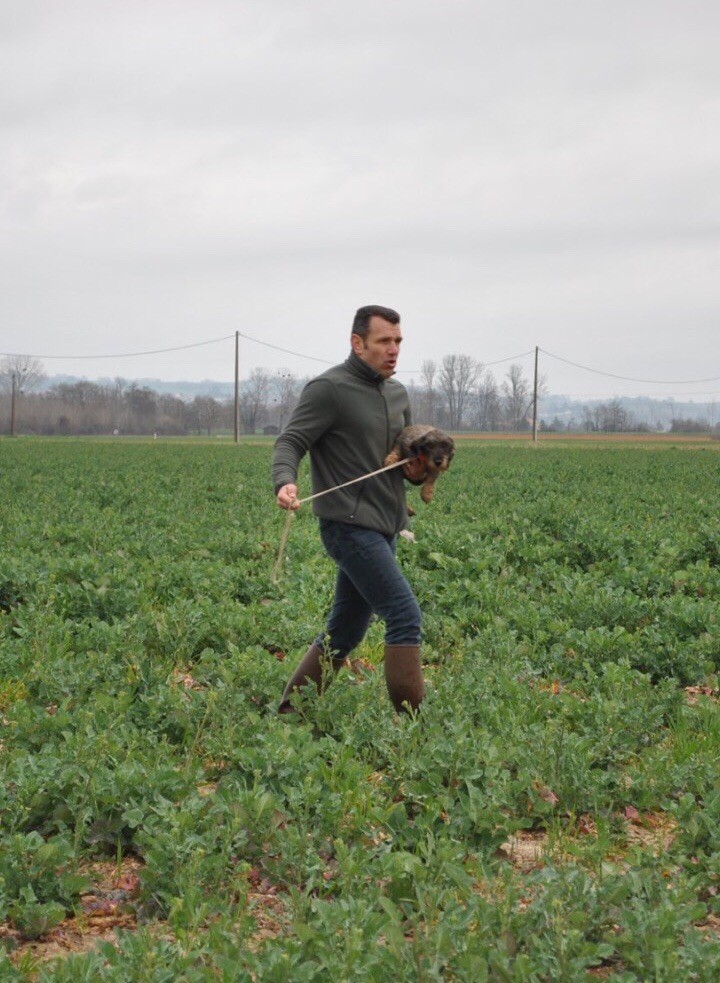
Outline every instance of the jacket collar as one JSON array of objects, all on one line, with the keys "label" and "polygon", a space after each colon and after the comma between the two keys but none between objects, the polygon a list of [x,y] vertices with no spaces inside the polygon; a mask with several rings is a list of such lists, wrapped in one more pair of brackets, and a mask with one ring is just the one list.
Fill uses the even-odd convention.
[{"label": "jacket collar", "polygon": [[372,384],[378,384],[385,381],[383,376],[372,368],[352,351],[344,364],[353,375]]}]

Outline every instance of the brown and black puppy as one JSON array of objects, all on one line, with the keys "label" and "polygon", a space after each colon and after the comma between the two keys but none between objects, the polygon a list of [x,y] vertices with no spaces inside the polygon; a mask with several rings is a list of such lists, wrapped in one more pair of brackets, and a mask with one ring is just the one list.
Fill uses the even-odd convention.
[{"label": "brown and black puppy", "polygon": [[422,483],[421,498],[426,504],[432,500],[435,481],[440,473],[447,470],[453,457],[455,448],[453,439],[443,430],[424,424],[416,424],[404,428],[398,435],[391,451],[384,461],[385,466],[397,463],[405,458],[421,460],[427,466]]}]

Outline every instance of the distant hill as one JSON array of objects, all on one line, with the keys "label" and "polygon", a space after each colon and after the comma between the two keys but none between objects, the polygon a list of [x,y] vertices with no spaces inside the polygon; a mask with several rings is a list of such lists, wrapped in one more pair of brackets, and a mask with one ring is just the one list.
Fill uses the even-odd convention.
[{"label": "distant hill", "polygon": [[[656,399],[644,396],[636,397],[617,397],[617,403],[639,423],[655,428],[669,428],[673,419],[697,419],[706,420],[712,427],[720,421],[720,403],[710,402],[678,401],[671,398]],[[539,416],[548,422],[552,421],[556,417],[565,424],[581,422],[583,418],[583,408],[594,408],[612,401],[612,397],[591,399],[577,399],[565,396],[549,394],[539,399]]]},{"label": "distant hill", "polygon": [[[134,385],[140,388],[148,388],[158,393],[174,395],[184,399],[191,400],[197,396],[211,396],[217,399],[223,399],[234,395],[234,381],[224,382],[213,380],[191,381],[184,380],[176,381],[169,381],[152,378],[140,378],[136,379],[121,380],[127,385]],[[70,385],[84,381],[106,386],[112,385],[117,381],[117,377],[103,377],[91,379],[68,375],[54,375],[47,377],[42,386],[42,390],[47,390],[57,385],[64,384]]]}]

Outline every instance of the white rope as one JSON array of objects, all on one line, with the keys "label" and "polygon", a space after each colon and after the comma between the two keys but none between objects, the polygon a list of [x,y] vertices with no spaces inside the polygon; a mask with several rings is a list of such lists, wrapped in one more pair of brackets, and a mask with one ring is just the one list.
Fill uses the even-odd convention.
[{"label": "white rope", "polygon": [[374,476],[393,469],[410,462],[411,458],[406,458],[396,463],[376,470],[367,474],[361,476],[329,489],[325,490],[303,499],[296,502],[299,506],[327,494]]},{"label": "white rope", "polygon": [[284,554],[289,535],[291,525],[294,518],[294,511],[287,509],[287,514],[281,537],[278,555],[271,574],[271,582],[276,585],[279,581]]},{"label": "white rope", "polygon": [[[410,457],[396,463],[381,468],[361,476],[297,501],[298,507],[325,495],[382,473],[396,468],[410,462]],[[283,530],[277,559],[273,568],[271,579],[273,583],[277,583],[279,579],[285,550],[289,535],[290,528],[296,509],[288,509],[285,524]]]}]

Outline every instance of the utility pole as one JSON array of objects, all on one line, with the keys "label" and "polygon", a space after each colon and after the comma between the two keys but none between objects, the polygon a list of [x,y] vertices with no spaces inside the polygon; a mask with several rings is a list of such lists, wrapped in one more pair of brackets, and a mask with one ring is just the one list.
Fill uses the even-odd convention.
[{"label": "utility pole", "polygon": [[239,332],[236,330],[235,337],[235,385],[234,408],[234,440],[236,444],[239,443]]},{"label": "utility pole", "polygon": [[532,425],[533,439],[533,444],[537,447],[538,439],[538,355],[539,349],[536,345],[535,350],[534,379],[533,408],[533,421]]},{"label": "utility pole", "polygon": [[11,436],[15,436],[16,426],[16,401],[18,385],[17,384],[17,374],[13,372],[12,377],[11,400],[11,431],[10,429]]}]

